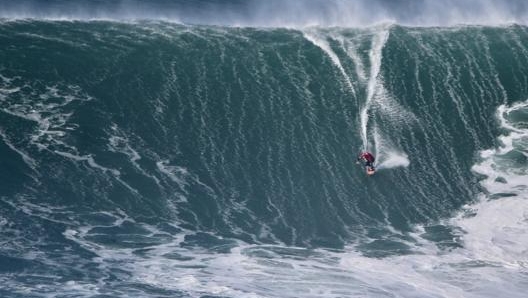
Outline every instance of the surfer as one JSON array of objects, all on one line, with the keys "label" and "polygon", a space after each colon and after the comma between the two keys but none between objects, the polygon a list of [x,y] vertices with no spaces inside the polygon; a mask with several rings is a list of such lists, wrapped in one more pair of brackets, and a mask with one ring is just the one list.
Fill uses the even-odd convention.
[{"label": "surfer", "polygon": [[367,171],[367,174],[372,175],[375,171],[374,165],[373,164],[375,160],[375,157],[369,152],[363,152],[359,154],[357,159],[358,163],[362,161]]}]

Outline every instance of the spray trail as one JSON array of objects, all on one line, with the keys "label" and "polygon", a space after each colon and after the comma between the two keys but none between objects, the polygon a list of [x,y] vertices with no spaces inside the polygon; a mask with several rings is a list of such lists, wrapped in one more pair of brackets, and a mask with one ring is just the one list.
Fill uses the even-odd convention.
[{"label": "spray trail", "polygon": [[[382,59],[382,50],[388,38],[389,34],[389,29],[384,27],[376,34],[372,36],[371,47],[369,52],[370,72],[366,84],[367,94],[365,102],[361,104],[357,101],[356,92],[351,77],[345,70],[339,57],[331,47],[326,38],[322,37],[317,33],[310,31],[303,32],[305,38],[324,51],[329,56],[333,63],[339,70],[343,77],[347,85],[356,99],[357,105],[362,107],[359,113],[362,143],[365,151],[368,149],[368,138],[367,134],[368,116],[368,111],[373,101],[383,87],[378,78],[381,67]],[[357,53],[351,53],[349,48],[344,50],[356,66],[356,75],[358,79],[366,77],[363,67]],[[344,36],[339,37],[331,37],[339,40],[342,46],[345,47],[344,42]],[[363,83],[361,80],[359,83]]]},{"label": "spray trail", "polygon": [[302,33],[306,39],[311,42],[325,52],[329,56],[333,63],[339,70],[345,80],[346,85],[348,86],[355,98],[356,96],[356,92],[351,80],[349,76],[342,65],[340,60],[336,53],[334,52],[326,39],[322,37],[317,33],[313,31],[306,31]]},{"label": "spray trail", "polygon": [[383,87],[378,78],[381,67],[382,57],[382,50],[389,36],[389,31],[385,29],[373,37],[371,49],[369,53],[370,66],[370,74],[367,89],[367,98],[360,112],[361,132],[363,144],[363,148],[366,152],[368,149],[368,144],[367,127],[369,118],[368,115],[368,111],[374,98]]}]

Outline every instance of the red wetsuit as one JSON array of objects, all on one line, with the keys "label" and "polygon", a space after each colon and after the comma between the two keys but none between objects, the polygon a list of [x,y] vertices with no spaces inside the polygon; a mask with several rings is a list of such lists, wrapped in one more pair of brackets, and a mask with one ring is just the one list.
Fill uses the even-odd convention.
[{"label": "red wetsuit", "polygon": [[362,159],[370,164],[372,164],[375,160],[374,156],[370,153],[368,152],[365,152],[361,153],[358,159]]}]

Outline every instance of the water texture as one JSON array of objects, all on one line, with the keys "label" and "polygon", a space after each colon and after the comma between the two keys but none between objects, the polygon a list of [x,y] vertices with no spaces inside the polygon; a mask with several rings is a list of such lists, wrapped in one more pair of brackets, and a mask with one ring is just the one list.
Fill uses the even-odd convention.
[{"label": "water texture", "polygon": [[[193,25],[159,21],[3,19],[0,28],[0,297],[524,297],[528,286],[528,187],[528,30],[524,25],[423,27],[383,24],[364,27],[322,27],[276,28]],[[376,155],[378,172],[369,178],[355,162],[358,151],[368,149]]]}]

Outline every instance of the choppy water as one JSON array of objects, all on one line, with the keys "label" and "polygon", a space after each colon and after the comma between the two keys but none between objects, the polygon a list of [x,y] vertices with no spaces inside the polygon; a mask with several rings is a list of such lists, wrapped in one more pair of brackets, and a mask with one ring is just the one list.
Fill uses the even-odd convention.
[{"label": "choppy water", "polygon": [[[4,20],[0,25],[0,278],[2,297],[523,297],[528,287],[528,188],[528,32],[525,26],[419,28],[390,25],[355,28],[260,29],[147,22]],[[376,154],[379,172],[370,178],[355,163],[356,154],[365,147]]]}]

